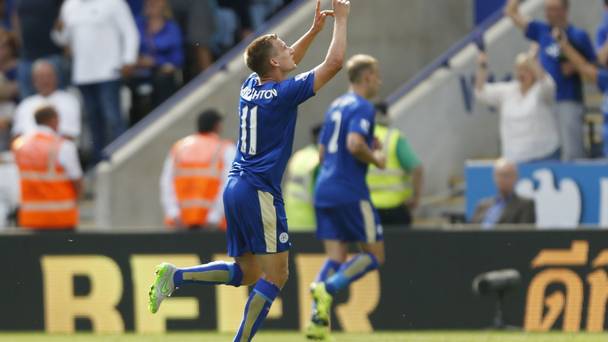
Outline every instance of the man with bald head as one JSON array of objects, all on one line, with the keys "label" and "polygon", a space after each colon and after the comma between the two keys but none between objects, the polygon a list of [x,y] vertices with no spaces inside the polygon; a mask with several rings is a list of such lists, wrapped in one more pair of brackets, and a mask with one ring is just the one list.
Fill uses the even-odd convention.
[{"label": "man with bald head", "polygon": [[540,45],[539,60],[544,68],[552,77],[556,84],[556,106],[555,110],[562,143],[562,160],[569,160],[587,157],[584,145],[584,106],[583,91],[581,78],[572,63],[562,53],[560,47],[551,35],[552,28],[558,28],[564,30],[572,44],[588,61],[594,63],[596,59],[595,51],[589,35],[585,31],[570,24],[568,18],[570,2],[566,0],[545,0],[545,10],[546,22],[530,19],[519,12],[519,0],[509,0],[505,11],[516,26],[523,30],[526,38]]},{"label": "man with bald head", "polygon": [[536,220],[535,215],[535,206],[533,201],[519,197],[515,192],[515,186],[518,179],[518,173],[517,166],[513,163],[505,159],[498,159],[494,165],[494,180],[497,190],[497,194],[493,197],[482,200],[478,205],[473,216],[472,223],[479,224],[485,229],[491,229],[500,224],[534,224]]},{"label": "man with bald head", "polygon": [[19,105],[16,110],[13,124],[12,135],[16,137],[30,133],[36,129],[35,112],[40,108],[49,106],[54,108],[57,112],[59,116],[59,124],[58,133],[65,138],[72,140],[76,140],[79,136],[81,131],[81,110],[79,101],[74,95],[58,88],[58,78],[54,66],[46,60],[39,60],[34,63],[32,70],[32,80],[37,94],[25,98]]}]

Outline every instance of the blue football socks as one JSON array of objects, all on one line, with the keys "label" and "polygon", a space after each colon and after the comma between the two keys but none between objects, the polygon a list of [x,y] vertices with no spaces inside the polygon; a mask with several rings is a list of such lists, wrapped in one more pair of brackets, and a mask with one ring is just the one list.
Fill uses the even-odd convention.
[{"label": "blue football socks", "polygon": [[323,282],[327,280],[327,279],[338,271],[341,265],[342,264],[338,262],[331,259],[327,259],[320,270],[315,281],[316,282]]},{"label": "blue football socks", "polygon": [[245,309],[244,315],[238,331],[233,341],[236,342],[249,342],[260,327],[267,315],[273,302],[280,291],[280,288],[264,279],[260,279],[256,284],[248,299]]},{"label": "blue football socks", "polygon": [[343,289],[347,287],[353,282],[359,279],[369,272],[378,268],[379,265],[375,256],[369,253],[360,253],[341,266],[337,273],[334,274],[325,281],[326,290],[329,294],[334,295]]},{"label": "blue football socks", "polygon": [[243,274],[239,264],[219,261],[193,267],[185,268],[179,268],[175,273],[173,278],[175,287],[179,287],[184,284],[206,284],[213,285],[224,284],[237,287],[241,285]]}]

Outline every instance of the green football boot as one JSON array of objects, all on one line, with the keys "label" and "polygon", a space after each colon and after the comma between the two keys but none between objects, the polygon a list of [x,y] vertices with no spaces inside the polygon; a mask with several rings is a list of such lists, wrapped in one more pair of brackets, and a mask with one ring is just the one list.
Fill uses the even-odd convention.
[{"label": "green football boot", "polygon": [[167,263],[160,263],[155,270],[156,277],[153,284],[150,286],[148,307],[151,313],[155,314],[158,310],[162,301],[171,296],[175,289],[173,278],[174,274],[177,269],[174,265]]}]

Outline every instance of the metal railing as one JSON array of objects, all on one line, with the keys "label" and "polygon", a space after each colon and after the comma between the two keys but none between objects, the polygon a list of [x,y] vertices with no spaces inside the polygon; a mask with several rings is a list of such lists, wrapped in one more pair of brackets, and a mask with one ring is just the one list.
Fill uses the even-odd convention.
[{"label": "metal railing", "polygon": [[504,17],[502,8],[500,9],[477,26],[469,34],[453,45],[443,54],[428,65],[401,87],[391,94],[385,99],[389,105],[393,104],[400,99],[412,91],[430,77],[438,70],[442,68],[449,68],[449,61],[471,44],[479,42],[483,39],[485,32]]}]

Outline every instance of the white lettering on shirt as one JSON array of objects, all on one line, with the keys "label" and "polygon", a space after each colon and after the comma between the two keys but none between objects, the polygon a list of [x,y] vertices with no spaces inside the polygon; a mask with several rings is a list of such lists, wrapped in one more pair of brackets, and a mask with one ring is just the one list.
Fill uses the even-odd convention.
[{"label": "white lettering on shirt", "polygon": [[247,101],[251,101],[263,99],[270,100],[278,96],[278,92],[276,89],[260,90],[256,90],[252,88],[249,87],[241,89],[241,98]]}]

